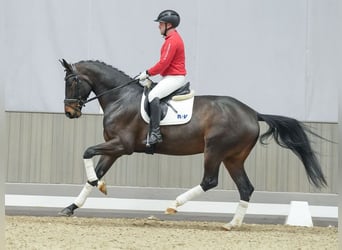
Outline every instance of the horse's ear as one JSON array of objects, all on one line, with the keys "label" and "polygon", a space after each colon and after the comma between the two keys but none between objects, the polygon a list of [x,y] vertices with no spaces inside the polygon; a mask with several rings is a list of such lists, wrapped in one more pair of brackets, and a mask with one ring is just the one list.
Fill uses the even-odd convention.
[{"label": "horse's ear", "polygon": [[59,60],[59,61],[65,69],[65,70],[67,73],[71,73],[73,72],[72,67],[65,59],[61,59],[63,60]]}]

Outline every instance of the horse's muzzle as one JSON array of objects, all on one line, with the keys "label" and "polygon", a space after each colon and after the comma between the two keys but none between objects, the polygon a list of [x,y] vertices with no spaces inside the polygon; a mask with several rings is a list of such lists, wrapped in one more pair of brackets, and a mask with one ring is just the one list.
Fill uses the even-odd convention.
[{"label": "horse's muzzle", "polygon": [[76,112],[65,111],[65,115],[69,118],[71,119],[78,118],[82,115],[82,113],[78,111]]},{"label": "horse's muzzle", "polygon": [[64,109],[65,111],[65,115],[69,118],[71,119],[78,118],[82,115],[81,108],[79,104],[77,103],[65,103]]}]

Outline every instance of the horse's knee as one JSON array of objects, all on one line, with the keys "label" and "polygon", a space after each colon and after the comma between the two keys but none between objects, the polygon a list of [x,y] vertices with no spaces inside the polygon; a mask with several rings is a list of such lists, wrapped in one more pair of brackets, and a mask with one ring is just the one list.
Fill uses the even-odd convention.
[{"label": "horse's knee", "polygon": [[204,177],[200,185],[204,191],[206,191],[215,187],[218,185],[218,177]]},{"label": "horse's knee", "polygon": [[87,149],[86,150],[83,155],[83,158],[86,159],[91,159],[94,155],[94,149],[93,151],[91,147]]}]

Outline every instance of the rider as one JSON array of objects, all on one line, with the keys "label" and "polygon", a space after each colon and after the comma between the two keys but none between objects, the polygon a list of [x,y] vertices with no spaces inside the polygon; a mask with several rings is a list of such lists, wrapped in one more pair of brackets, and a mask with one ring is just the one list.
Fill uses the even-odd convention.
[{"label": "rider", "polygon": [[186,72],[185,65],[185,52],[183,40],[176,29],[180,22],[180,16],[175,10],[163,10],[158,16],[155,22],[159,22],[159,27],[160,33],[166,38],[161,48],[160,60],[152,67],[144,71],[137,77],[142,85],[144,85],[144,81],[150,76],[159,75],[163,76],[159,83],[149,92],[148,99],[150,106],[151,115],[150,120],[151,128],[149,140],[149,144],[154,144],[162,141],[162,137],[160,131],[160,120],[161,114],[160,103],[160,99],[167,96],[184,85]]}]

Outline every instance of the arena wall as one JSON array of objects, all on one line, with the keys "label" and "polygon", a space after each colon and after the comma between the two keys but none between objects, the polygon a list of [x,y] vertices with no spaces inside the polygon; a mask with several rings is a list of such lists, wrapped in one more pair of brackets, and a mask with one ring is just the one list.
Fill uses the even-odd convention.
[{"label": "arena wall", "polygon": [[[69,120],[64,114],[52,113],[6,112],[8,148],[6,165],[6,183],[77,184],[82,184],[86,181],[82,158],[83,152],[87,147],[103,142],[102,131],[102,115],[83,115],[80,119]],[[338,145],[310,136],[313,148],[317,153],[329,186],[321,190],[314,189],[309,183],[303,166],[296,156],[291,152],[278,146],[271,140],[269,146],[263,146],[258,142],[246,162],[246,171],[257,191],[286,192],[329,193],[337,194],[338,152]],[[156,187],[165,188],[188,188],[199,184],[202,178],[203,168],[203,155],[183,156],[150,155],[134,153],[133,155],[120,157],[104,178],[107,184],[113,186]],[[337,123],[306,123],[316,133],[332,141],[337,141]],[[229,190],[234,190],[235,186],[223,165],[220,170],[218,189]],[[260,123],[262,132],[268,129],[264,123]]]}]

